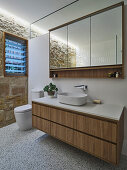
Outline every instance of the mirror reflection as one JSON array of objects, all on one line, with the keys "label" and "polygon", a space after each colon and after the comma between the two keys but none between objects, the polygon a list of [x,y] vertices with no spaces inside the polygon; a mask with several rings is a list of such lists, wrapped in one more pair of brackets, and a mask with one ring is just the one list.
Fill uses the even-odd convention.
[{"label": "mirror reflection", "polygon": [[75,51],[74,53],[68,55],[69,60],[73,62],[72,64],[71,62],[71,67],[85,67],[90,66],[90,18],[87,18],[87,19],[79,21],[70,25],[68,25],[68,49],[70,44],[71,45],[74,47]]},{"label": "mirror reflection", "polygon": [[58,28],[50,32],[50,69],[68,68],[98,66],[113,65],[122,64],[122,6],[120,6],[115,8],[95,15],[67,25],[63,27]]},{"label": "mirror reflection", "polygon": [[68,66],[68,56],[67,41],[67,26],[61,28],[51,32],[50,35],[50,69],[63,68],[67,68]]},{"label": "mirror reflection", "polygon": [[92,17],[91,18],[91,66],[109,65],[122,64],[122,7],[118,7],[113,9],[99,14]]}]

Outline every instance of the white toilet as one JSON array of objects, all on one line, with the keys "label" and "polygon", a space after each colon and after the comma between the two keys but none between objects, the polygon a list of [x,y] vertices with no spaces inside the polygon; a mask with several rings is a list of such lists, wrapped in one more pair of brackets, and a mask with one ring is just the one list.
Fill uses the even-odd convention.
[{"label": "white toilet", "polygon": [[[28,130],[32,128],[32,105],[28,104],[26,105],[20,106],[15,108],[14,111],[14,113],[17,125],[18,125],[20,130]],[[32,92],[32,100],[35,99],[40,98],[44,96],[44,94],[43,90],[37,89],[32,89],[31,94]]]}]

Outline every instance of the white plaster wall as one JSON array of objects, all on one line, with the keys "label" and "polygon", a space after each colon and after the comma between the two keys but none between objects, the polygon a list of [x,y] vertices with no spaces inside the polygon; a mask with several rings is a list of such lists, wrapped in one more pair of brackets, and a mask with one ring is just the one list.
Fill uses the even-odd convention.
[{"label": "white plaster wall", "polygon": [[[102,100],[104,104],[105,103],[118,104],[123,104],[127,109],[127,44],[127,24],[126,20],[127,16],[127,5],[125,8],[125,30],[124,28],[125,35],[124,39],[125,39],[125,68],[125,79],[77,79],[53,79],[53,81],[58,87],[60,91],[75,91],[74,85],[84,84],[88,85],[88,92],[89,96],[93,99],[97,98]],[[37,86],[43,86],[48,82],[50,81],[49,76],[48,61],[49,63],[48,39],[48,35],[44,35],[44,36],[30,40],[29,43],[29,94],[29,103],[30,101],[30,92],[31,88],[33,88]],[[127,155],[127,110],[125,109],[124,130],[124,142],[123,149],[122,153]]]},{"label": "white plaster wall", "polygon": [[31,89],[35,88],[39,88],[43,89],[43,88],[46,84],[50,82],[49,75],[49,54],[48,56],[49,50],[49,41],[48,34],[45,34],[45,35],[29,40],[29,70],[28,75],[29,73],[28,82],[28,102],[31,103]]}]

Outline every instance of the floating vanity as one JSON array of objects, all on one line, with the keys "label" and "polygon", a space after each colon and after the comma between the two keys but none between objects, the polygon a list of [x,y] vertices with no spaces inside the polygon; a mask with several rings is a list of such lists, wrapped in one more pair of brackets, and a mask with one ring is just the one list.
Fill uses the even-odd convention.
[{"label": "floating vanity", "polygon": [[99,158],[111,163],[115,164],[119,164],[124,134],[124,107],[120,105],[103,104],[99,105],[89,103],[85,105],[81,106],[74,106],[62,104],[59,103],[57,98],[44,97],[44,98],[37,99],[33,100],[32,105],[32,123],[34,127],[46,133],[73,146],[91,154]]}]

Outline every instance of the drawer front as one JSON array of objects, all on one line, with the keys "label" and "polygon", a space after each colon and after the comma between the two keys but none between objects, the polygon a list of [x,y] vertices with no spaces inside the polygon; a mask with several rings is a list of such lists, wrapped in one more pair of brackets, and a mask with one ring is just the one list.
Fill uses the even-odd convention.
[{"label": "drawer front", "polygon": [[98,137],[115,143],[117,142],[117,124],[110,122],[105,121],[92,118],[91,118],[84,116],[79,115],[75,115],[75,118],[74,119],[76,123],[75,124],[75,129],[76,129],[82,132]]},{"label": "drawer front", "polygon": [[74,114],[61,110],[52,108],[50,108],[50,115],[51,121],[61,124],[61,125],[65,125],[65,126],[73,128],[74,126],[73,119],[74,121]]},{"label": "drawer front", "polygon": [[83,150],[100,158],[112,163],[116,164],[116,145],[102,140],[96,138],[88,135],[86,135],[82,133],[74,131],[74,146],[75,146],[81,149],[82,150]]},{"label": "drawer front", "polygon": [[38,116],[42,118],[50,120],[50,116],[49,107],[43,106],[44,105],[34,104],[33,102],[32,107],[32,112],[33,114]]},{"label": "drawer front", "polygon": [[73,137],[73,130],[65,127],[51,122],[51,135],[61,140],[70,144],[73,144],[73,140],[74,142]]},{"label": "drawer front", "polygon": [[32,115],[32,126],[40,130],[49,134],[50,134],[50,121],[46,120],[43,119]]}]

